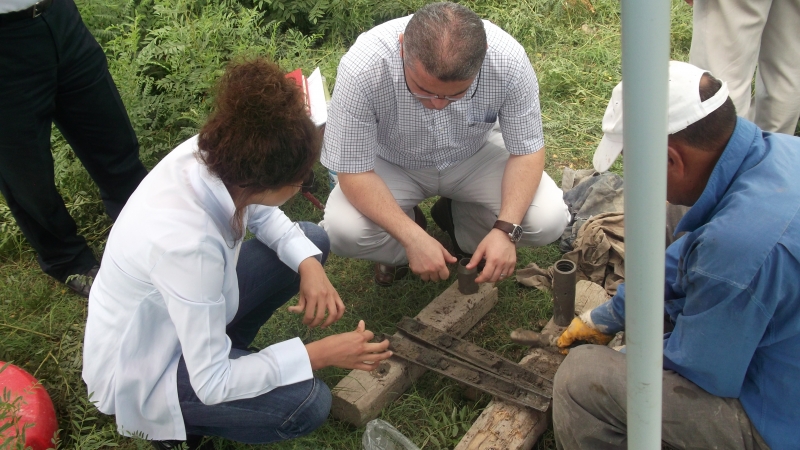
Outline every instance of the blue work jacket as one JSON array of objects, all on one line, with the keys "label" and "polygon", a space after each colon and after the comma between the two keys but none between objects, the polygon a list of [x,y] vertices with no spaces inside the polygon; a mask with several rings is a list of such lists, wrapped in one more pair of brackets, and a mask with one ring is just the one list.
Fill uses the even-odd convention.
[{"label": "blue work jacket", "polygon": [[[714,395],[739,399],[754,426],[772,449],[796,449],[800,444],[800,215],[800,138],[763,131],[747,120],[739,118],[734,133],[715,167],[701,196],[680,222],[676,231],[688,233],[666,249],[665,312],[674,324],[674,330],[664,335],[664,368],[673,370]],[[591,318],[599,330],[611,333],[625,329],[625,287],[621,285],[612,299],[591,312]]]}]

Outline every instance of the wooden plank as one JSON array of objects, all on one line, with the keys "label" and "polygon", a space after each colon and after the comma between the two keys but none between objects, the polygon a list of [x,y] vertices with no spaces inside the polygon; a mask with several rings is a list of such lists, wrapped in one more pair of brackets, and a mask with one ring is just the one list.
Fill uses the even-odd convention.
[{"label": "wooden plank", "polygon": [[[492,400],[459,443],[454,450],[513,450],[530,449],[549,426],[550,414],[519,406],[514,403]],[[551,379],[564,356],[547,349],[532,348],[526,356],[520,361],[521,365],[539,369],[550,368],[550,374]],[[561,333],[564,328],[556,326],[552,318],[541,332],[556,335]]]},{"label": "wooden plank", "polygon": [[596,283],[585,280],[579,280],[576,285],[576,300],[575,305],[576,315],[580,315],[583,311],[593,309],[601,304],[606,302],[610,297],[603,287]]},{"label": "wooden plank", "polygon": [[[355,370],[339,382],[332,392],[333,396],[331,412],[334,417],[357,426],[362,426],[379,415],[381,410],[405,392],[426,370],[420,366],[408,363],[398,358],[393,357],[380,364],[379,368],[372,372]],[[455,282],[420,312],[416,317],[419,321],[459,337],[463,336],[470,329],[497,303],[498,293],[493,284],[481,284],[476,294],[466,295],[460,294]]]},{"label": "wooden plank", "polygon": [[[544,413],[507,402],[492,400],[454,450],[530,450],[550,425],[551,413]],[[576,286],[576,315],[605,302],[608,298],[606,291],[599,285],[582,279]],[[549,368],[554,373],[564,356],[545,349],[533,348],[519,363],[523,365],[540,369]],[[552,320],[542,329],[542,333],[559,336],[566,327],[558,327]]]}]

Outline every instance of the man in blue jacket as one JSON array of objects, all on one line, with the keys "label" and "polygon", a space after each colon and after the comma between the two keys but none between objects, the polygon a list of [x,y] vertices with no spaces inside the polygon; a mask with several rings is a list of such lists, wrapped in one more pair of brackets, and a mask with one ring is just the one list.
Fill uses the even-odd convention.
[{"label": "man in blue jacket", "polygon": [[[691,206],[675,231],[687,233],[666,249],[665,312],[664,356],[662,440],[677,448],[790,449],[800,444],[800,316],[800,179],[794,171],[800,166],[800,138],[764,132],[746,119],[737,118],[725,84],[693,65],[670,62],[667,195],[669,203]],[[555,377],[553,419],[559,448],[625,449],[627,442],[626,415],[625,354],[600,345],[585,345],[571,350]],[[564,349],[579,340],[605,344],[625,326],[625,288],[622,284],[613,299],[575,319],[557,342]],[[603,121],[604,136],[594,158],[596,170],[606,171],[622,150],[621,84],[614,91]]]}]

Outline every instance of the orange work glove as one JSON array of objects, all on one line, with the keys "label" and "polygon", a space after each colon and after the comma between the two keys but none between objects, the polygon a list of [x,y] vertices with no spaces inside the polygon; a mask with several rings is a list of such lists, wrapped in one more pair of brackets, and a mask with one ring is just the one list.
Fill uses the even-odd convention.
[{"label": "orange work glove", "polygon": [[561,353],[568,354],[568,349],[574,342],[582,341],[593,344],[604,345],[608,344],[614,336],[602,333],[593,327],[586,323],[581,318],[576,317],[558,339],[556,344],[561,349]]}]

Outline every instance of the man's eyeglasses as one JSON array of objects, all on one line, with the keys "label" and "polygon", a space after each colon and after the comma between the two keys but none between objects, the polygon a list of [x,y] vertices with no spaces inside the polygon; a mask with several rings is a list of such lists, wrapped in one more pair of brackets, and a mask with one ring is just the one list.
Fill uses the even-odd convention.
[{"label": "man's eyeglasses", "polygon": [[[441,96],[433,94],[421,94],[413,92],[408,85],[405,73],[405,69],[404,58],[401,58],[403,69],[404,81],[408,91],[413,97],[424,100],[444,99],[450,102],[454,102],[465,98],[465,94],[469,88],[463,92],[454,96]],[[477,81],[475,85],[475,89],[472,94],[469,98],[472,99],[477,92],[480,81],[482,70],[479,70]]]}]

